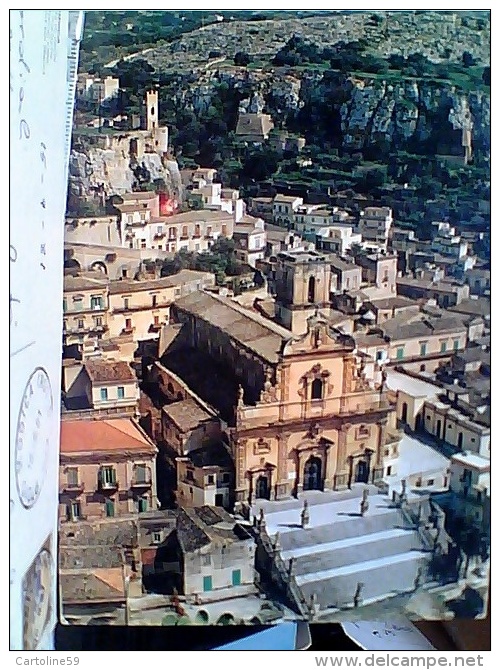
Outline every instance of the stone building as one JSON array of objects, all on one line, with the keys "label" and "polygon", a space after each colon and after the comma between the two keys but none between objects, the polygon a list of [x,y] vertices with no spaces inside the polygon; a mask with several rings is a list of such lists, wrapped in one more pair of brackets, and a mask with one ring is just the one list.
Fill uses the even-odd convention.
[{"label": "stone building", "polygon": [[96,519],[125,515],[136,512],[142,512],[157,508],[155,463],[157,448],[134,420],[125,419],[75,420],[62,421],[60,442],[59,517],[61,521],[76,521],[83,518]]},{"label": "stone building", "polygon": [[369,286],[373,286],[379,289],[376,296],[378,298],[389,297],[396,294],[397,274],[397,255],[383,252],[379,253],[362,253],[356,254],[355,261],[362,269],[362,281]]},{"label": "stone building", "polygon": [[71,418],[75,411],[101,416],[116,417],[134,416],[137,410],[139,395],[138,380],[130,365],[125,361],[112,360],[99,357],[86,359],[83,363],[72,359],[63,360],[62,386],[64,407],[67,412],[66,417]]},{"label": "stone building", "polygon": [[127,280],[111,281],[109,285],[109,311],[108,320],[110,337],[118,337],[124,334],[130,334],[136,342],[158,339],[161,326],[169,322],[171,306],[176,299],[193,291],[215,285],[215,278],[211,273],[188,270],[183,270],[175,275],[149,280]]},{"label": "stone building", "polygon": [[392,210],[387,207],[366,207],[361,213],[357,228],[357,232],[361,233],[363,240],[380,245],[383,249],[387,248],[390,232],[393,222]]},{"label": "stone building", "polygon": [[398,294],[415,300],[422,299],[435,299],[438,305],[444,308],[448,308],[457,305],[466,300],[469,296],[469,286],[465,283],[450,279],[444,279],[435,281],[425,278],[399,277],[396,280],[396,289]]},{"label": "stone building", "polygon": [[267,242],[267,234],[263,220],[245,214],[234,227],[233,235],[233,239],[235,243],[235,256],[239,260],[253,268],[256,268],[256,261],[264,259]]},{"label": "stone building", "polygon": [[331,293],[340,293],[353,291],[357,291],[361,288],[362,278],[362,271],[360,266],[356,264],[352,258],[348,257],[343,258],[331,255],[330,259],[331,277],[331,283],[330,287]]},{"label": "stone building", "polygon": [[307,320],[307,331],[300,336],[220,296],[198,293],[179,300],[174,309],[178,325],[167,328],[171,334],[162,362],[165,367],[173,370],[205,400],[218,410],[228,425],[228,437],[235,468],[235,499],[240,505],[258,498],[271,499],[288,497],[304,490],[332,490],[350,486],[352,482],[376,481],[381,475],[388,417],[392,409],[382,386],[367,379],[363,363],[356,357],[354,339],[333,329],[318,311]]},{"label": "stone building", "polygon": [[180,594],[196,598],[201,602],[210,602],[255,593],[255,543],[250,533],[222,508],[205,505],[189,509],[185,508],[177,509],[175,527],[157,547],[152,565],[157,582],[163,579],[164,589],[176,588]]},{"label": "stone building", "polygon": [[[228,212],[220,210],[207,210],[192,211],[166,216],[152,217],[145,225],[145,232],[140,241],[142,248],[156,248],[173,253],[183,250],[200,253],[208,251],[214,242],[220,237],[232,238],[234,223],[234,215]],[[152,246],[148,247],[148,239],[152,240]]]},{"label": "stone building", "polygon": [[83,357],[100,355],[131,360],[139,342],[157,340],[162,326],[169,322],[171,306],[175,300],[191,292],[214,286],[215,279],[212,273],[184,269],[175,275],[152,279],[130,279],[110,280],[104,272],[86,272],[74,276],[69,274],[64,276],[63,310],[63,342],[67,356]]},{"label": "stone building", "polygon": [[455,495],[455,508],[459,510],[469,523],[479,525],[484,531],[489,532],[490,528],[490,505],[491,489],[490,466],[489,458],[483,458],[479,454],[467,452],[452,455],[450,470],[450,489]]},{"label": "stone building", "polygon": [[99,340],[105,337],[108,330],[107,320],[108,316],[108,287],[109,281],[105,274],[96,271],[85,276],[74,276],[68,275],[64,277],[63,300],[63,342],[64,346],[76,345],[80,346],[90,340]]},{"label": "stone building", "polygon": [[274,125],[270,115],[261,113],[240,113],[238,119],[237,125],[235,133],[237,138],[245,142],[253,144],[262,144],[269,136],[270,131],[273,129]]},{"label": "stone building", "polygon": [[234,468],[228,445],[220,440],[189,452],[187,456],[177,458],[177,499],[180,504],[187,507],[193,506],[212,505],[219,507],[230,508],[233,502],[234,476]]},{"label": "stone building", "polygon": [[62,614],[61,623],[81,624],[108,623],[122,624],[127,622],[128,599],[140,597],[142,593],[141,560],[138,539],[137,521],[134,515],[121,518],[111,518],[85,521],[80,519],[74,523],[68,522],[61,525],[59,531],[59,578]]}]

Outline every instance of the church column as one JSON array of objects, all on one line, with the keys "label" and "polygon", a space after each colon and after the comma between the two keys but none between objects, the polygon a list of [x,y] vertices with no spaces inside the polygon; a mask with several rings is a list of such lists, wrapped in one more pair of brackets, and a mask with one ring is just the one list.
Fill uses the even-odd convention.
[{"label": "church column", "polygon": [[303,483],[304,485],[303,476],[303,470],[305,461],[303,452],[298,452],[297,457],[297,468],[296,475],[295,494],[296,496],[303,491]]},{"label": "church column", "polygon": [[277,435],[278,447],[277,472],[276,495],[277,499],[289,496],[288,465],[288,440],[290,436],[290,433],[281,433]]},{"label": "church column", "polygon": [[275,488],[273,480],[274,479],[273,474],[273,469],[270,468],[267,473],[269,485],[269,497],[270,501],[274,501],[275,499]]},{"label": "church column", "polygon": [[383,459],[386,441],[387,440],[388,420],[385,419],[378,422],[378,436],[377,447],[375,457],[375,462],[373,466],[373,481],[375,481],[383,476]]},{"label": "church column", "polygon": [[235,461],[236,481],[235,492],[236,502],[243,502],[248,497],[248,483],[245,477],[246,455],[246,448],[248,440],[246,439],[237,439],[235,445]]},{"label": "church column", "polygon": [[255,503],[255,488],[254,475],[255,474],[250,471],[248,473],[249,490],[248,497],[249,504],[252,505]]},{"label": "church column", "polygon": [[354,473],[354,458],[351,454],[348,458],[348,468],[349,466],[348,480],[347,485],[348,489],[351,489]]},{"label": "church column", "polygon": [[382,467],[383,463],[383,459],[384,449],[386,443],[387,437],[388,424],[388,420],[385,419],[378,422],[379,432],[375,463],[375,467]]},{"label": "church column", "polygon": [[335,444],[329,444],[325,445],[324,452],[324,457],[325,461],[324,468],[325,475],[324,482],[324,490],[332,490],[334,483],[334,478],[336,470],[336,462],[334,448],[335,450]]},{"label": "church column", "polygon": [[348,464],[347,457],[347,442],[348,432],[350,428],[350,424],[342,424],[338,432],[338,439],[337,456],[335,476],[339,478],[343,474],[346,481],[336,482],[336,488],[343,487],[347,484],[347,479]]},{"label": "church column", "polygon": [[279,398],[282,403],[286,403],[289,399],[289,382],[290,364],[281,363],[277,369],[276,374],[276,385],[279,391]]}]

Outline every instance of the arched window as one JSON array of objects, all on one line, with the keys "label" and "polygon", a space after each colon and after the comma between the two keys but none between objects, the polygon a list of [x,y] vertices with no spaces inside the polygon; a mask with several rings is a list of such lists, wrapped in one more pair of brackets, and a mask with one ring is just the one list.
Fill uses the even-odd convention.
[{"label": "arched window", "polygon": [[318,400],[323,398],[323,382],[321,379],[317,378],[315,379],[314,379],[312,383],[311,394],[311,399],[314,400]]},{"label": "arched window", "polygon": [[315,301],[315,278],[311,276],[309,279],[308,288],[308,302],[310,303],[314,303]]}]

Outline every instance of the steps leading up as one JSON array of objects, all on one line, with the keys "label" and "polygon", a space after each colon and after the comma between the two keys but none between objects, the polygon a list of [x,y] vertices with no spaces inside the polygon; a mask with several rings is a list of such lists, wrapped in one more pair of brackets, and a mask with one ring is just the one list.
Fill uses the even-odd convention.
[{"label": "steps leading up", "polygon": [[361,490],[346,492],[339,496],[317,493],[309,499],[309,525],[302,529],[300,517],[304,500],[287,501],[286,509],[281,503],[269,503],[265,511],[266,529],[271,539],[279,532],[280,556],[286,564],[293,558],[293,572],[297,584],[307,600],[314,594],[321,609],[351,607],[358,584],[363,584],[360,600],[382,600],[396,594],[411,591],[420,568],[425,568],[430,556],[423,546],[417,531],[409,526],[399,509],[394,507],[391,500],[372,489],[368,498],[369,508],[363,517],[360,513]]}]

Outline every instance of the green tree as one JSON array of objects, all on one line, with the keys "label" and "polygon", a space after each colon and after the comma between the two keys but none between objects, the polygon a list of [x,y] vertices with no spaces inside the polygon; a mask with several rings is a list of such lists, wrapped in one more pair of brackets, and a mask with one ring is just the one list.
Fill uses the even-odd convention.
[{"label": "green tree", "polygon": [[465,67],[471,67],[475,65],[476,64],[476,60],[472,55],[470,52],[464,51],[462,55],[462,62]]},{"label": "green tree", "polygon": [[234,64],[237,66],[248,66],[251,61],[251,59],[248,53],[242,51],[238,51],[235,55],[234,58]]}]

